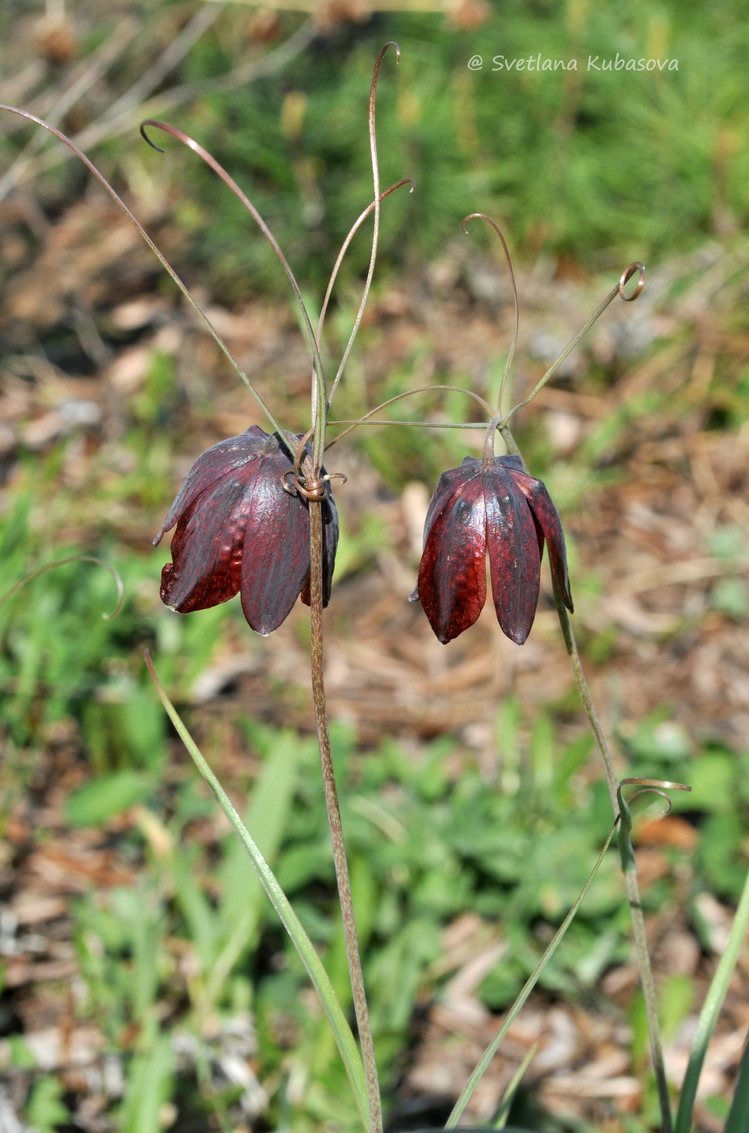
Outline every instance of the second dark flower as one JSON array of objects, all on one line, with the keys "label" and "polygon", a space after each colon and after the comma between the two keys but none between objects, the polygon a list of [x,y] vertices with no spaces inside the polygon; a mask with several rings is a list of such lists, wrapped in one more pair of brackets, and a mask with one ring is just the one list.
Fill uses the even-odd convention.
[{"label": "second dark flower", "polygon": [[438,639],[446,644],[476,622],[486,599],[486,557],[488,553],[493,601],[501,629],[512,640],[520,645],[526,640],[534,620],[539,595],[541,554],[545,542],[548,546],[552,575],[566,605],[572,611],[564,536],[559,516],[543,483],[525,472],[519,457],[513,455],[482,459],[467,456],[460,466],[441,475],[425,520],[424,546],[414,598],[418,598]]}]

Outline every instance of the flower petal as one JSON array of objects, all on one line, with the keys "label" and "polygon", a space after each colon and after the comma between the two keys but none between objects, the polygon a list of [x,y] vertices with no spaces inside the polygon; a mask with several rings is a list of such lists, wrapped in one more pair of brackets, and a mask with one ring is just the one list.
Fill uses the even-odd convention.
[{"label": "flower petal", "polygon": [[[330,599],[333,574],[339,535],[339,524],[337,508],[330,489],[326,499],[322,504],[323,528],[323,606],[327,606]],[[308,607],[311,603],[309,572],[301,593],[302,600]]]},{"label": "flower petal", "polygon": [[265,451],[270,436],[258,426],[253,426],[238,436],[221,441],[198,456],[187,473],[159,533],[153,541],[156,546],[165,533],[169,530],[192,508],[199,496],[233,470],[255,459]]},{"label": "flower petal", "polygon": [[228,600],[238,592],[240,584],[240,568],[249,508],[257,466],[242,470],[242,475],[222,479],[196,499],[191,508],[181,515],[171,546],[172,563],[163,567],[160,592],[163,603],[182,613],[205,609]]},{"label": "flower petal", "polygon": [[247,516],[247,536],[244,543],[241,568],[241,596],[243,612],[251,628],[263,635],[271,633],[285,620],[300,594],[310,570],[309,513],[307,501],[284,490],[282,479],[292,466],[287,454],[278,448],[277,452],[266,455],[262,462],[262,470],[255,483]]},{"label": "flower petal", "polygon": [[513,472],[496,459],[494,464],[483,472],[482,480],[486,504],[486,541],[489,558],[493,600],[501,630],[514,642],[521,645],[526,640],[534,620],[538,600],[540,579],[540,553],[536,527],[528,501],[516,485]]},{"label": "flower petal", "polygon": [[460,468],[450,470],[441,476],[431,502],[425,527],[425,543],[419,570],[417,589],[419,598],[433,630],[444,645],[456,637],[476,621],[484,605],[486,594],[486,523],[484,494],[481,479],[481,462],[468,457]]},{"label": "flower petal", "polygon": [[482,465],[481,460],[467,455],[458,467],[445,471],[440,477],[429,504],[424,526],[424,537],[425,541],[435,517],[451,500],[456,491],[481,471]]},{"label": "flower petal", "polygon": [[570,589],[564,533],[559,515],[543,482],[534,478],[522,471],[513,471],[512,476],[527,499],[548,547],[550,566],[553,578],[567,608],[574,613]]}]

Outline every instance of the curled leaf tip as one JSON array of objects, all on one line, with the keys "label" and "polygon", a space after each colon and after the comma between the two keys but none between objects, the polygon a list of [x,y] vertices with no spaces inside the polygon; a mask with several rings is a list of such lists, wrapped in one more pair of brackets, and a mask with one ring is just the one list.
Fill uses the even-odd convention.
[{"label": "curled leaf tip", "polygon": [[[638,261],[634,261],[621,274],[617,287],[618,293],[621,299],[626,302],[632,302],[637,299],[644,287],[645,283],[645,265]],[[627,283],[633,278],[636,273],[639,277],[634,291],[631,295],[627,295],[624,290]]]},{"label": "curled leaf tip", "polygon": [[484,213],[474,212],[464,217],[461,223],[461,227],[464,234],[467,234],[467,226],[469,221],[476,219],[482,219],[488,222],[492,223]]},{"label": "curled leaf tip", "polygon": [[163,128],[163,124],[156,120],[152,119],[147,119],[140,123],[139,130],[140,134],[148,145],[159,153],[165,153],[164,149],[153,141],[153,139],[148,135],[147,130],[148,126],[160,127]]}]

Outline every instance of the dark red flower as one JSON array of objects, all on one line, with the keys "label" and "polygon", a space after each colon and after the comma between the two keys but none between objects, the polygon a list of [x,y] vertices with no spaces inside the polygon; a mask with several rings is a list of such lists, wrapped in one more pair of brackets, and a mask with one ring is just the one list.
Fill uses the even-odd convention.
[{"label": "dark red flower", "polygon": [[[300,493],[287,491],[283,484],[293,487],[293,458],[277,433],[269,435],[255,425],[240,435],[222,441],[200,455],[190,469],[153,545],[176,524],[171,547],[172,562],[163,567],[160,592],[163,603],[183,614],[223,603],[239,592],[245,618],[253,629],[266,636],[284,621],[299,596],[309,605],[310,548],[309,535],[309,502]],[[323,581],[324,603],[328,603],[338,536],[337,508],[329,491],[323,503],[324,543]]]},{"label": "dark red flower", "polygon": [[559,516],[543,483],[524,472],[520,458],[512,455],[483,459],[466,457],[460,466],[442,474],[430,504],[425,523],[424,546],[414,600],[418,597],[437,637],[445,644],[476,622],[486,599],[486,556],[488,551],[493,600],[501,630],[519,645],[525,641],[533,624],[539,595],[540,563],[545,541],[548,545],[552,574],[567,607],[573,611],[567,570],[565,541]]}]

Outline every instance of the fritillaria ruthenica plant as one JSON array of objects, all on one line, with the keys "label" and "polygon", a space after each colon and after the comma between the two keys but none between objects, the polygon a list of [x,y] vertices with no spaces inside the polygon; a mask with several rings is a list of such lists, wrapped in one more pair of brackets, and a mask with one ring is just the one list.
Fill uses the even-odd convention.
[{"label": "fritillaria ruthenica plant", "polygon": [[[154,542],[173,529],[171,560],[162,570],[160,597],[168,606],[184,614],[214,606],[239,594],[246,622],[261,635],[280,627],[299,597],[311,607],[311,683],[326,800],[359,1043],[358,1047],[310,941],[227,798],[221,804],[254,862],[269,895],[296,944],[328,1015],[363,1119],[370,1133],[382,1133],[383,1123],[373,1043],[366,1001],[325,706],[322,609],[329,602],[338,534],[337,510],[323,463],[330,406],[363,315],[375,266],[381,202],[409,178],[380,191],[375,130],[375,94],[381,63],[389,44],[377,56],[370,89],[369,130],[374,199],[353,225],[334,266],[316,330],[312,325],[296,280],[273,235],[239,186],[200,144],[167,123],[150,120],[140,129],[149,142],[146,127],[162,130],[195,151],[239,198],[275,251],[294,291],[312,354],[311,427],[305,435],[284,430],[203,311],[129,209],[88,158],[59,130],[26,111],[0,106],[47,129],[79,157],[133,223],[196,312],[267,416],[272,432],[255,425],[203,452],[191,466]],[[628,301],[637,297],[643,285],[643,265],[633,263],[525,401],[502,414],[503,395],[517,336],[517,291],[504,237],[489,219],[503,245],[515,299],[515,331],[495,408],[468,390],[485,414],[486,440],[482,457],[469,456],[441,476],[426,516],[423,552],[415,592],[438,639],[446,644],[475,623],[485,603],[487,559],[493,600],[501,630],[518,645],[528,638],[538,605],[542,551],[547,546],[558,612],[578,685],[612,787],[613,770],[578,660],[568,615],[573,610],[561,520],[543,483],[529,474],[510,431],[510,418],[540,390],[616,294]],[[321,354],[322,328],[334,282],[350,241],[370,214],[373,218],[372,250],[366,280],[353,328],[333,382],[326,385]],[[221,801],[223,791],[170,705],[147,658],[158,691],[207,782]],[[627,885],[636,926],[639,906],[635,881]],[[502,434],[509,454],[494,456],[495,433]],[[473,1087],[472,1078],[452,1114],[456,1121]],[[636,272],[640,276],[635,293],[626,296],[623,288]],[[664,1131],[670,1128],[667,1094],[663,1086]],[[644,979],[645,1000],[656,1002]],[[350,428],[362,424],[379,410],[373,410]]]},{"label": "fritillaria ruthenica plant", "polygon": [[[338,533],[337,514],[329,483],[337,474],[326,474],[323,463],[330,404],[354,342],[370,290],[376,260],[381,202],[398,188],[412,182],[408,178],[380,191],[375,125],[376,88],[383,58],[391,46],[400,59],[398,46],[389,42],[379,53],[374,66],[369,99],[369,135],[374,197],[352,226],[334,265],[317,326],[313,327],[294,274],[270,230],[242,189],[204,147],[172,125],[151,118],[142,124],[140,133],[157,150],[147,130],[160,130],[192,149],[236,195],[271,245],[292,286],[312,355],[311,428],[301,436],[284,429],[198,303],[120,196],[70,138],[32,113],[12,106],[0,107],[44,128],[75,153],[138,230],[255,398],[273,428],[270,433],[255,425],[239,435],[220,442],[197,458],[188,473],[155,541],[173,527],[172,560],[162,571],[161,596],[168,605],[185,614],[227,601],[239,592],[246,621],[261,634],[268,634],[282,623],[300,595],[311,608],[311,682],[324,789],[359,1043],[358,1047],[324,971],[298,919],[256,852],[246,828],[235,825],[282,920],[292,936],[328,1015],[363,1118],[372,1133],[382,1133],[382,1118],[378,1079],[364,986],[331,749],[324,690],[322,610],[329,597]],[[369,216],[373,217],[372,246],[366,280],[350,336],[332,383],[326,382],[321,351],[322,328],[339,268],[352,239]],[[207,765],[193,745],[190,752],[218,798],[222,795]],[[238,819],[227,800],[222,806],[231,823]],[[147,663],[163,701],[168,704],[148,657]]]}]

